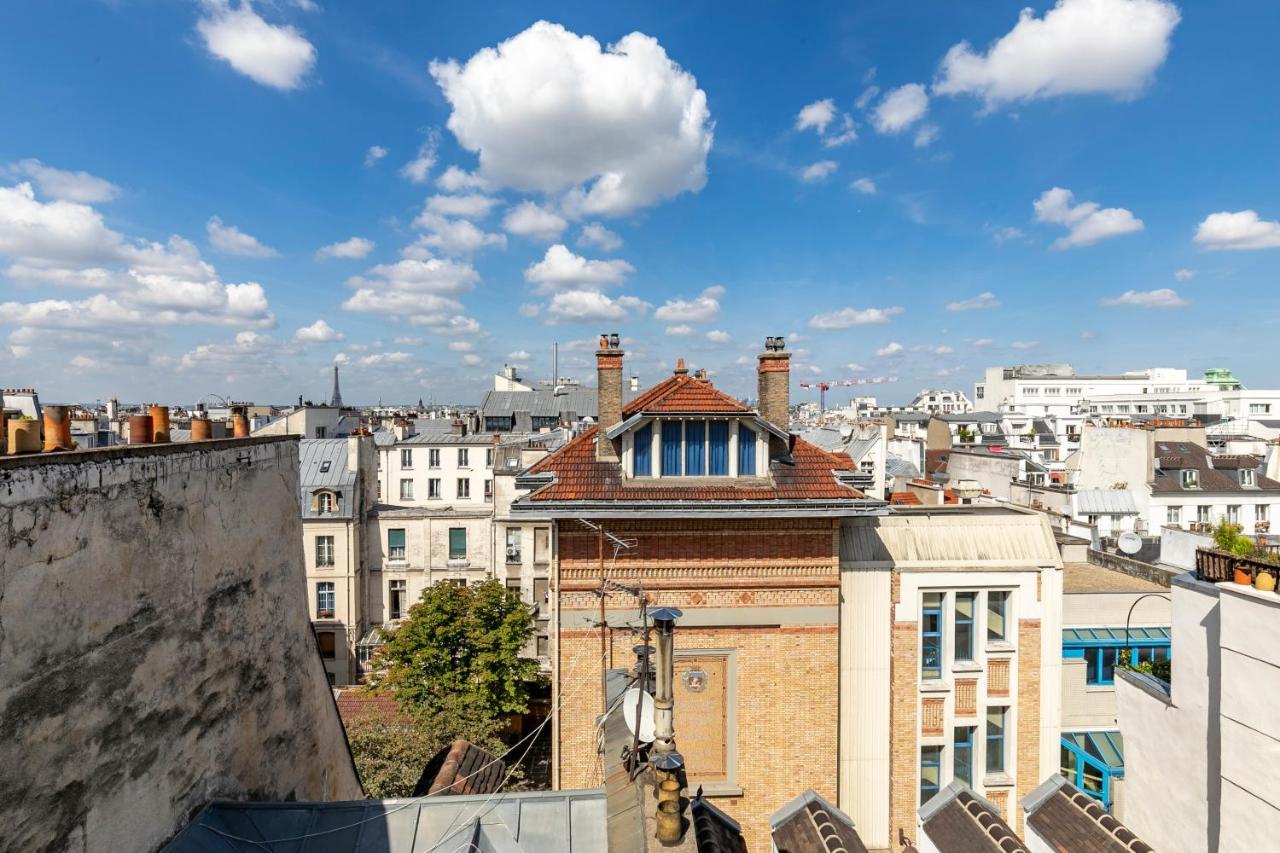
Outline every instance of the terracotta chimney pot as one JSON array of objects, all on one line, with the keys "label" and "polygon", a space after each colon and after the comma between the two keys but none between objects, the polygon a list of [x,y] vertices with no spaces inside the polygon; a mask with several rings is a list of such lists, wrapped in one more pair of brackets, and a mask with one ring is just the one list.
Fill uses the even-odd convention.
[{"label": "terracotta chimney pot", "polygon": [[149,412],[153,426],[153,443],[168,443],[171,438],[168,406],[155,404],[149,407]]},{"label": "terracotta chimney pot", "polygon": [[132,445],[139,444],[154,444],[154,429],[151,415],[130,415],[128,419],[129,428],[128,433],[128,444]]}]

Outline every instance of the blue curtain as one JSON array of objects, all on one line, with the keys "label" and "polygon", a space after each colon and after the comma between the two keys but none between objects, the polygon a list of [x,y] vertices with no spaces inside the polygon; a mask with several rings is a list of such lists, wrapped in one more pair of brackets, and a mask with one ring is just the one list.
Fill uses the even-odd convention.
[{"label": "blue curtain", "polygon": [[756,472],[756,442],[757,438],[755,432],[745,425],[740,425],[738,443],[738,475],[743,476],[754,476]]},{"label": "blue curtain", "polygon": [[705,472],[704,444],[706,421],[695,420],[686,422],[685,433],[685,475],[690,476],[702,476]]},{"label": "blue curtain", "polygon": [[708,421],[708,475],[724,476],[728,475],[729,422],[725,421]]},{"label": "blue curtain", "polygon": [[634,476],[651,476],[652,472],[651,460],[652,452],[652,427],[650,423],[645,425],[633,433],[634,455]]},{"label": "blue curtain", "polygon": [[661,439],[662,447],[662,476],[679,476],[681,472],[681,423],[676,421],[663,422]]}]

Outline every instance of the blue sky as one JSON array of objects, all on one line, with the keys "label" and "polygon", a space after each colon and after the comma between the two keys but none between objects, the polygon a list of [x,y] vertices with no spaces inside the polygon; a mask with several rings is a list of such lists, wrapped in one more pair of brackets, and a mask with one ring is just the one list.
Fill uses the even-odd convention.
[{"label": "blue sky", "polygon": [[986,366],[1033,361],[1070,361],[1080,370],[1229,366],[1252,387],[1280,386],[1280,366],[1257,345],[1276,330],[1280,216],[1275,4],[1228,2],[1190,6],[1159,0],[1062,0],[1058,3],[992,0],[811,5],[802,17],[791,4],[557,4],[472,4],[91,0],[12,5],[0,28],[0,372],[5,385],[37,384],[47,400],[192,399],[209,392],[258,401],[327,396],[329,367],[341,363],[347,400],[476,400],[505,361],[548,376],[550,342],[561,342],[561,372],[591,379],[590,341],[603,330],[623,333],[630,366],[647,385],[683,356],[733,393],[750,394],[763,336],[787,334],[800,380],[898,376],[875,393],[902,402],[924,386],[970,388]]}]

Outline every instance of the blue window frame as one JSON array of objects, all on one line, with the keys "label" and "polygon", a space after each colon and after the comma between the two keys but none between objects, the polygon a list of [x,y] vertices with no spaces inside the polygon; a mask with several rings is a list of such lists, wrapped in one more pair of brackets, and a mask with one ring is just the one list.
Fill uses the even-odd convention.
[{"label": "blue window frame", "polygon": [[1003,773],[1005,769],[1005,732],[1007,712],[1007,707],[989,707],[987,711],[986,732],[986,772],[990,774]]},{"label": "blue window frame", "polygon": [[1006,623],[1009,591],[990,591],[987,595],[987,636],[989,641],[1000,641],[1006,639]]},{"label": "blue window frame", "polygon": [[636,430],[633,436],[633,445],[634,459],[633,466],[634,476],[652,476],[652,424],[647,424]]},{"label": "blue window frame", "polygon": [[941,780],[942,746],[922,746],[920,752],[920,804],[922,805],[930,800],[940,790]]},{"label": "blue window frame", "polygon": [[[1092,686],[1114,685],[1114,670],[1120,654],[1126,647],[1126,634],[1123,628],[1072,628],[1063,630],[1063,657],[1067,659],[1083,659],[1086,663],[1086,683]],[[1128,636],[1128,647],[1131,652],[1133,662],[1168,659],[1171,651],[1170,630],[1163,627],[1130,628]]]},{"label": "blue window frame", "polygon": [[974,634],[974,612],[976,604],[976,592],[957,592],[955,597],[954,634],[954,660],[973,661]]},{"label": "blue window frame", "polygon": [[923,598],[921,639],[921,678],[926,679],[940,679],[942,675],[943,623],[943,593],[924,593]]},{"label": "blue window frame", "polygon": [[756,472],[756,432],[744,425],[740,425],[738,441],[738,475],[743,476],[754,476]]},{"label": "blue window frame", "polygon": [[662,424],[661,445],[662,449],[661,472],[662,476],[681,476],[682,439],[683,425],[677,421],[667,421]]},{"label": "blue window frame", "polygon": [[1079,789],[1100,802],[1105,809],[1110,810],[1113,800],[1114,781],[1124,777],[1124,759],[1123,742],[1120,732],[1116,731],[1064,732],[1061,741],[1061,773]]},{"label": "blue window frame", "polygon": [[974,727],[970,726],[954,728],[953,745],[953,776],[969,786],[973,786],[972,771],[972,763],[974,732]]},{"label": "blue window frame", "polygon": [[705,454],[704,445],[706,422],[699,420],[690,420],[685,423],[685,476],[702,476],[705,472]]},{"label": "blue window frame", "polygon": [[707,474],[713,476],[727,476],[729,472],[729,421],[707,421],[708,447]]}]

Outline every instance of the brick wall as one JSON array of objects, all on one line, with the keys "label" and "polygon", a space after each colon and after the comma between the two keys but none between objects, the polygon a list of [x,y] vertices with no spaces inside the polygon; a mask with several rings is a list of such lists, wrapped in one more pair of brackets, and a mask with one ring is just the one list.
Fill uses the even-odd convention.
[{"label": "brick wall", "polygon": [[[1044,780],[1040,776],[1041,625],[1039,620],[1021,620],[1019,624],[1017,706],[1017,756],[1016,782],[1019,799],[1031,792]],[[1016,809],[1016,822],[1012,823],[1015,832],[1022,833],[1025,814],[1020,804]]]},{"label": "brick wall", "polygon": [[890,730],[891,734],[890,838],[896,842],[899,827],[914,841],[918,792],[918,733],[919,729],[917,704],[919,655],[919,635],[917,622],[895,622],[892,629]]}]

